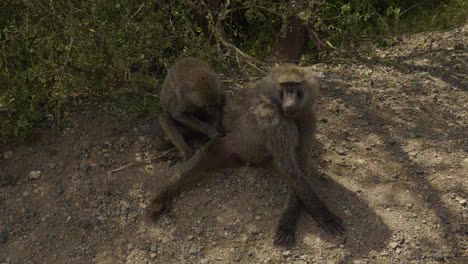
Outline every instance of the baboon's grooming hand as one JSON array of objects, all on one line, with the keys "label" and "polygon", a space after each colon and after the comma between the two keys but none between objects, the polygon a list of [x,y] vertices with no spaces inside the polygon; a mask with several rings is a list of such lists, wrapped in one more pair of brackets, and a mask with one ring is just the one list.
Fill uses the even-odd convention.
[{"label": "baboon's grooming hand", "polygon": [[215,140],[216,139],[225,136],[219,132],[215,129],[214,129],[208,134],[210,135],[208,135],[211,140]]}]

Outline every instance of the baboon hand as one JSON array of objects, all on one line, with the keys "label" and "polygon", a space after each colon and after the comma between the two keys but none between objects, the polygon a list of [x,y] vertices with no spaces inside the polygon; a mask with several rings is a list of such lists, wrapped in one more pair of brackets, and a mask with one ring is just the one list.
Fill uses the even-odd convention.
[{"label": "baboon hand", "polygon": [[208,135],[212,141],[213,140],[221,137],[224,136],[215,129],[213,129]]},{"label": "baboon hand", "polygon": [[317,215],[313,216],[313,217],[324,230],[333,235],[341,235],[345,230],[343,226],[343,222],[341,218],[335,215],[331,212],[327,210]]},{"label": "baboon hand", "polygon": [[194,151],[191,149],[188,150],[183,152],[182,153],[182,158],[184,162],[191,158],[194,154]]},{"label": "baboon hand", "polygon": [[171,200],[170,198],[167,194],[163,193],[153,199],[150,204],[148,208],[148,212],[147,213],[151,220],[156,220],[158,216],[162,213],[166,211],[169,211],[171,207]]},{"label": "baboon hand", "polygon": [[274,241],[274,245],[277,246],[285,246],[290,245],[294,242],[295,238],[294,228],[292,228],[284,224],[280,224],[278,227],[275,237]]}]

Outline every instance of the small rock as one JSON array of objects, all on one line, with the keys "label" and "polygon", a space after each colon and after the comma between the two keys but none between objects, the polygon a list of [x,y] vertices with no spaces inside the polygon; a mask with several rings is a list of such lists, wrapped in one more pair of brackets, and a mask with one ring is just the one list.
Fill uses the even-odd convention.
[{"label": "small rock", "polygon": [[464,149],[465,152],[468,152],[468,145],[465,145],[463,149]]},{"label": "small rock", "polygon": [[58,168],[57,167],[57,164],[53,163],[50,163],[49,166],[49,168],[54,169]]},{"label": "small rock", "polygon": [[0,187],[2,187],[13,184],[15,181],[16,183],[16,178],[11,175],[0,171]]},{"label": "small rock", "polygon": [[326,123],[328,122],[328,119],[324,117],[323,116],[320,120],[321,122]]},{"label": "small rock", "polygon": [[7,232],[0,232],[0,244],[6,244],[8,240],[8,236]]},{"label": "small rock", "polygon": [[283,252],[282,255],[282,256],[287,257],[291,255],[291,254],[290,250],[287,250]]},{"label": "small rock", "polygon": [[4,159],[8,159],[13,155],[13,151],[7,151],[3,153],[3,157]]},{"label": "small rock", "polygon": [[79,166],[80,170],[84,171],[85,172],[89,171],[90,167],[90,165],[88,163],[84,162],[80,162]]},{"label": "small rock", "polygon": [[460,204],[464,206],[465,204],[466,206],[467,200],[465,199],[461,199],[459,202]]},{"label": "small rock", "polygon": [[444,257],[440,252],[436,252],[433,256],[434,260],[439,261],[439,262],[444,261]]},{"label": "small rock", "polygon": [[152,252],[156,252],[157,250],[157,246],[156,245],[152,245],[150,248],[151,253]]},{"label": "small rock", "polygon": [[200,236],[203,232],[203,228],[201,227],[197,227],[194,231],[196,235]]},{"label": "small rock", "polygon": [[110,147],[110,143],[109,142],[105,142],[101,144],[101,149],[106,149]]},{"label": "small rock", "polygon": [[152,259],[156,258],[157,254],[154,253],[150,253],[150,258]]},{"label": "small rock", "polygon": [[74,181],[78,181],[80,177],[80,175],[76,173],[72,175],[72,180]]},{"label": "small rock", "polygon": [[464,44],[462,43],[458,43],[456,44],[452,47],[456,50],[460,50],[464,49]]},{"label": "small rock", "polygon": [[389,244],[390,248],[394,249],[398,247],[399,243],[397,242],[390,242]]},{"label": "small rock", "polygon": [[442,220],[447,220],[448,217],[446,212],[439,212],[438,215]]},{"label": "small rock", "polygon": [[351,263],[356,264],[363,264],[364,262],[360,260],[353,260],[353,262]]},{"label": "small rock", "polygon": [[128,244],[127,247],[128,250],[130,250],[134,247],[133,246],[132,244]]},{"label": "small rock", "polygon": [[345,152],[343,148],[339,146],[340,147],[337,147],[335,148],[336,152],[340,155],[345,155]]},{"label": "small rock", "polygon": [[195,254],[199,253],[199,248],[195,245],[194,245],[190,248],[189,253],[191,255],[197,255]]},{"label": "small rock", "polygon": [[85,140],[82,144],[82,148],[85,150],[89,150],[91,147],[91,142],[86,140],[86,142]]},{"label": "small rock", "polygon": [[30,172],[29,172],[28,176],[30,180],[36,180],[40,178],[42,174],[42,172],[40,171],[32,171]]},{"label": "small rock", "polygon": [[240,255],[236,255],[233,260],[236,262],[240,262],[242,258]]}]

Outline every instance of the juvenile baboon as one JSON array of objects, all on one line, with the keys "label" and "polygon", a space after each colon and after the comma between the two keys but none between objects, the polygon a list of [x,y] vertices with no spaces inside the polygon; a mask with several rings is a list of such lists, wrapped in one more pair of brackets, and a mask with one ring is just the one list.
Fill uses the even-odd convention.
[{"label": "juvenile baboon", "polygon": [[159,119],[160,124],[168,138],[176,147],[180,152],[185,161],[193,155],[193,150],[184,139],[184,137],[180,130],[180,125],[193,131],[201,133],[213,139],[221,136],[222,124],[222,109],[224,102],[224,91],[216,74],[209,65],[196,58],[188,57],[178,61],[170,68],[163,84],[160,96],[160,100],[163,111]]},{"label": "juvenile baboon", "polygon": [[172,198],[177,194],[187,185],[198,180],[205,172],[226,168],[234,168],[247,164],[255,166],[272,161],[279,175],[288,181],[289,190],[286,208],[280,218],[274,243],[278,245],[291,243],[294,239],[295,225],[300,207],[302,204],[323,229],[333,234],[343,233],[342,220],[331,212],[320,199],[316,193],[312,179],[307,176],[309,154],[314,140],[315,126],[315,103],[318,93],[319,83],[312,73],[305,68],[293,65],[285,65],[273,70],[265,77],[256,82],[232,100],[228,100],[225,111],[225,127],[228,132],[226,136],[209,142],[197,151],[195,155],[179,167],[169,181],[156,196],[150,205],[148,214],[154,218],[165,210],[169,209]]}]

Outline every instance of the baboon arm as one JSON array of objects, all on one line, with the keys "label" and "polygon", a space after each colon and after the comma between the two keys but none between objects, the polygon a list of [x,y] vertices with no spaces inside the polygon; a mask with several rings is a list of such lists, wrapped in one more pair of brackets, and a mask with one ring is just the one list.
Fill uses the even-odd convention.
[{"label": "baboon arm", "polygon": [[309,175],[312,167],[311,160],[311,153],[314,147],[315,137],[315,117],[313,113],[305,114],[301,121],[295,123],[299,123],[299,132],[300,140],[299,144],[300,144],[299,150],[300,160],[300,165],[306,175]]},{"label": "baboon arm", "polygon": [[204,122],[181,110],[178,110],[173,116],[173,118],[182,124],[186,126],[195,131],[202,133],[206,135],[212,139],[214,139],[220,136],[220,134],[216,129],[216,128]]},{"label": "baboon arm", "polygon": [[159,123],[163,129],[166,135],[169,139],[176,147],[181,153],[184,160],[187,160],[191,155],[192,157],[193,152],[190,146],[185,141],[183,136],[179,131],[175,125],[172,119],[166,114],[164,113],[160,115],[159,119]]},{"label": "baboon arm", "polygon": [[280,176],[286,179],[293,190],[307,210],[311,215],[319,224],[323,228],[328,232],[332,234],[340,234],[344,230],[341,223],[341,219],[332,213],[319,198],[314,188],[313,184],[304,173],[299,162],[299,156],[297,150],[299,134],[297,128],[293,122],[287,119],[283,119],[268,108],[260,106],[259,113],[261,117],[259,125],[265,135],[267,147],[272,155],[276,167]]},{"label": "baboon arm", "polygon": [[296,156],[291,153],[295,153],[294,151],[290,151],[291,155],[278,155],[275,159],[275,154],[274,157],[276,166],[279,168],[279,174],[288,179],[289,185],[300,200],[308,212],[318,223],[326,231],[334,235],[340,234],[345,230],[342,226],[342,220],[331,212],[321,200],[317,194],[314,187],[311,182],[300,168]]}]

